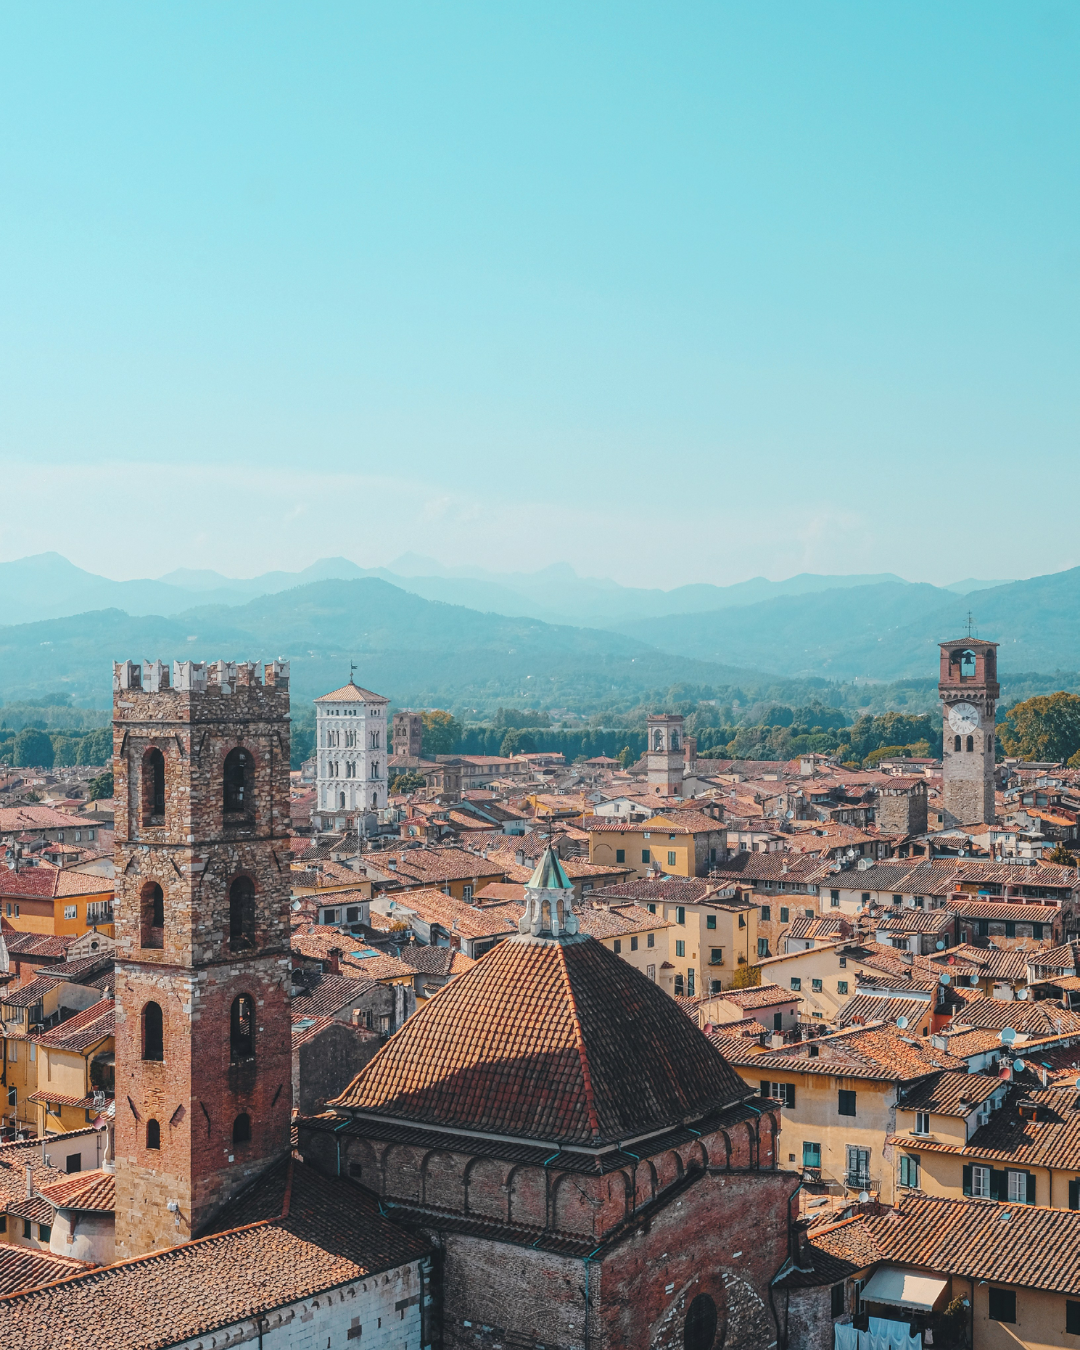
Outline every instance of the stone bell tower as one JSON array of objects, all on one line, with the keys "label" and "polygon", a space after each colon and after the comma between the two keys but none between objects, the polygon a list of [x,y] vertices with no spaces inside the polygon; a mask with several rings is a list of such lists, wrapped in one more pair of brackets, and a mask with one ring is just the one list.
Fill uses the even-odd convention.
[{"label": "stone bell tower", "polygon": [[992,823],[995,819],[995,712],[1000,692],[996,667],[997,643],[981,641],[970,636],[940,644],[939,690],[943,713],[943,821],[945,828]]},{"label": "stone bell tower", "polygon": [[289,971],[289,665],[267,662],[262,680],[256,665],[218,661],[211,666],[190,662],[163,663],[114,664],[114,758],[116,821],[116,1257],[121,1259],[189,1240],[236,1191],[288,1150],[291,1111],[291,1037],[287,998]]},{"label": "stone bell tower", "polygon": [[683,742],[683,716],[673,714],[651,714],[647,720],[648,745],[647,754],[647,780],[650,793],[656,795],[683,796],[685,762]]}]

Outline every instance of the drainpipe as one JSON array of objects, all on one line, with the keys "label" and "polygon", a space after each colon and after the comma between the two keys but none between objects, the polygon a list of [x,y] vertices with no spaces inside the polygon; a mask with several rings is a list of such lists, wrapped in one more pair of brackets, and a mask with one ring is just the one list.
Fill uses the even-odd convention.
[{"label": "drainpipe", "polygon": [[337,1157],[336,1160],[336,1173],[339,1178],[341,1175],[341,1151],[339,1131],[350,1123],[350,1118],[346,1117],[334,1130]]}]

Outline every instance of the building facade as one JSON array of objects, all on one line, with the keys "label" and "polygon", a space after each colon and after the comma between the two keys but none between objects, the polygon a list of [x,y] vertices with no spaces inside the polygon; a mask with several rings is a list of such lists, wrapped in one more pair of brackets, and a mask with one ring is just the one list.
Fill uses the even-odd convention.
[{"label": "building facade", "polygon": [[356,686],[351,680],[347,685],[315,700],[316,713],[317,777],[316,813],[374,811],[387,805],[387,698]]},{"label": "building facade", "polygon": [[647,718],[648,747],[646,756],[649,793],[669,797],[679,797],[683,795],[685,771],[685,763],[683,741],[683,716],[674,714],[653,714]]},{"label": "building facade", "polygon": [[1000,689],[997,679],[996,658],[997,644],[968,637],[941,644],[939,686],[943,717],[943,828],[981,823],[992,824],[995,819],[994,773],[995,757],[995,711]]},{"label": "building facade", "polygon": [[403,710],[393,714],[392,726],[393,752],[395,756],[403,755],[416,758],[422,757],[422,742],[423,722],[421,713],[413,710]]}]

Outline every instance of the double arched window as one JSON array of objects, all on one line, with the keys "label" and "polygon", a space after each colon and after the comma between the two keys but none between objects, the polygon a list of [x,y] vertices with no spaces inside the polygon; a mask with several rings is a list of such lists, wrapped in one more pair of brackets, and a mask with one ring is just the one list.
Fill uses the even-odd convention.
[{"label": "double arched window", "polygon": [[223,770],[223,810],[226,815],[251,815],[253,811],[254,764],[252,754],[243,747],[235,747],[225,758]]},{"label": "double arched window", "polygon": [[140,895],[140,944],[142,948],[162,948],[164,944],[164,896],[162,888],[157,882],[147,881],[142,888]]},{"label": "double arched window", "polygon": [[252,1058],[254,1054],[255,1010],[254,1000],[248,995],[242,994],[233,1001],[230,1018],[230,1062],[235,1063]]},{"label": "double arched window", "polygon": [[161,1006],[155,1002],[148,1002],[144,1007],[141,1015],[142,1029],[142,1060],[159,1061],[164,1060],[163,1049],[163,1018]]},{"label": "double arched window", "polygon": [[255,944],[255,891],[253,881],[245,875],[235,878],[230,889],[229,944],[231,950],[238,951],[252,949]]}]

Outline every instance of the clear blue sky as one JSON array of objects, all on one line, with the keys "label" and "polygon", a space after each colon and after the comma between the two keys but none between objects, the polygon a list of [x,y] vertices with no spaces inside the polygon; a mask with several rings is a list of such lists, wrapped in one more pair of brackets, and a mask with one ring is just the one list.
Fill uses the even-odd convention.
[{"label": "clear blue sky", "polygon": [[5,488],[0,557],[53,549],[117,578],[196,564],[242,575],[340,553],[371,566],[407,550],[503,570],[568,559],[585,572],[656,585],[813,571],[895,571],[917,580],[1024,576],[1077,564],[1080,8],[1062,3],[909,3],[497,4],[0,3],[0,452]]}]

